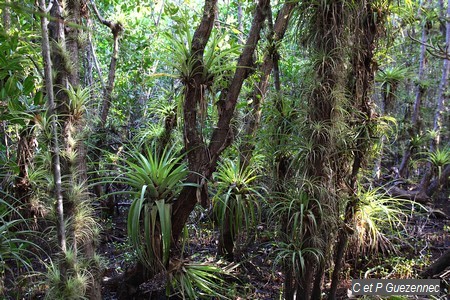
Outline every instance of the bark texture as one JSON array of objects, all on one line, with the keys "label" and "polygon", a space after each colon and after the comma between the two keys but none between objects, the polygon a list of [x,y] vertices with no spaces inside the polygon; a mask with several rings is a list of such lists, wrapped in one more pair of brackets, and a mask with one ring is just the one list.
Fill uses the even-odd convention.
[{"label": "bark texture", "polygon": [[424,95],[426,90],[421,82],[424,78],[424,74],[426,67],[426,51],[427,47],[426,44],[428,37],[430,26],[429,22],[425,22],[422,27],[422,33],[421,37],[419,62],[418,79],[418,83],[416,87],[416,91],[415,100],[411,117],[411,123],[409,128],[408,133],[410,140],[407,144],[403,156],[402,161],[399,168],[399,172],[400,176],[405,178],[407,176],[408,166],[409,161],[412,153],[414,145],[411,144],[411,139],[420,133],[420,112],[423,95]]},{"label": "bark texture", "polygon": [[215,170],[218,160],[222,152],[229,146],[233,139],[233,134],[230,125],[244,80],[247,78],[253,66],[253,54],[259,40],[261,30],[266,16],[268,0],[259,0],[256,6],[251,28],[243,51],[238,59],[236,71],[227,88],[222,91],[217,106],[219,118],[208,145],[207,146],[199,126],[199,113],[198,108],[203,103],[205,94],[209,83],[202,75],[203,71],[202,58],[214,24],[217,0],[206,0],[203,15],[201,22],[193,36],[191,53],[195,59],[193,70],[199,70],[190,78],[186,78],[184,83],[185,87],[184,116],[184,142],[187,155],[189,168],[191,172],[186,182],[197,183],[201,187],[184,187],[173,207],[173,223],[172,228],[173,240],[177,240],[188,217],[198,201],[204,206],[208,205],[208,198],[206,180],[210,179],[212,174]]},{"label": "bark texture", "polygon": [[[248,165],[253,153],[255,136],[261,120],[261,107],[264,102],[269,84],[270,75],[274,66],[274,60],[278,58],[279,55],[277,49],[285,34],[293,11],[298,4],[297,2],[286,2],[279,11],[276,19],[275,24],[269,24],[270,29],[269,38],[269,43],[267,51],[264,57],[263,62],[258,71],[261,75],[258,84],[254,87],[250,99],[252,100],[250,110],[251,110],[244,119],[244,140],[240,147],[240,160],[243,168],[245,169]],[[271,10],[269,7],[268,16],[271,21]]]},{"label": "bark texture", "polygon": [[[52,169],[55,187],[54,188],[54,196],[56,200],[57,228],[57,236],[60,249],[64,256],[67,249],[66,242],[66,236],[64,220],[62,187],[59,140],[58,125],[58,120],[55,111],[56,102],[55,104],[52,70],[52,62],[50,54],[50,49],[49,34],[47,26],[47,20],[44,14],[48,13],[45,8],[45,0],[39,0],[39,8],[43,14],[41,16],[42,44],[42,52],[44,64],[45,85],[47,96],[47,109],[51,124],[52,136],[50,148],[52,155]],[[64,281],[66,277],[66,268],[65,264],[60,264],[60,269],[61,279]]]},{"label": "bark texture", "polygon": [[331,279],[332,280],[329,295],[329,299],[336,299],[336,293],[339,281],[339,275],[342,267],[342,263],[349,237],[353,232],[353,219],[358,206],[359,200],[356,196],[357,188],[357,177],[360,170],[367,163],[366,156],[369,148],[372,142],[371,138],[370,125],[373,113],[370,98],[374,80],[374,74],[376,70],[376,65],[374,62],[374,57],[377,41],[383,33],[383,27],[387,13],[386,11],[378,10],[374,5],[373,1],[368,1],[356,7],[357,11],[354,13],[359,17],[354,20],[352,31],[354,32],[353,41],[354,39],[351,61],[352,68],[349,77],[348,86],[354,101],[352,105],[355,110],[354,115],[356,122],[352,127],[356,130],[362,127],[368,130],[367,134],[360,136],[356,141],[353,153],[353,160],[350,172],[347,176],[347,187],[349,200],[345,209],[344,221],[341,225],[338,231],[337,242],[335,250],[334,267]]},{"label": "bark texture", "polygon": [[[450,58],[446,57],[443,60],[442,74],[440,83],[438,93],[436,108],[434,117],[433,128],[434,136],[431,141],[429,149],[429,153],[435,152],[438,147],[440,143],[441,132],[442,124],[442,116],[446,99],[447,97],[445,93],[448,85],[449,72],[450,62],[449,63]],[[430,185],[431,180],[434,174],[433,169],[431,162],[427,162],[426,171],[422,179],[421,184],[421,193],[425,194],[430,195],[428,189]],[[446,12],[446,50],[450,47],[450,2],[449,0]],[[431,191],[432,193],[435,191]]]}]

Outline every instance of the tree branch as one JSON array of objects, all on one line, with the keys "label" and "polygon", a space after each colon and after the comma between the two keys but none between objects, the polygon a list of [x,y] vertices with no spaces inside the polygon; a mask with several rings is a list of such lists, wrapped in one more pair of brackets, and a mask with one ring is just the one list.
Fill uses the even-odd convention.
[{"label": "tree branch", "polygon": [[[436,46],[435,46],[432,44],[421,41],[411,36],[408,31],[408,37],[412,40],[428,48],[425,50],[431,55],[438,58],[443,59],[450,59],[450,55],[447,50],[442,48],[440,45]],[[429,48],[430,48],[436,52],[432,52]]]},{"label": "tree branch", "polygon": [[236,72],[229,86],[226,91],[218,102],[219,118],[217,126],[213,132],[209,146],[210,159],[209,163],[211,171],[215,168],[217,161],[221,154],[228,146],[232,140],[232,135],[230,131],[230,125],[241,89],[244,81],[248,76],[253,65],[253,54],[260,38],[260,33],[267,14],[267,8],[270,2],[269,0],[259,0],[257,5],[249,35],[243,51],[238,60]]},{"label": "tree branch", "polygon": [[110,63],[108,77],[108,82],[107,86],[103,90],[104,95],[103,100],[100,116],[101,127],[104,127],[106,123],[107,117],[111,104],[112,92],[114,88],[116,69],[117,62],[119,49],[119,41],[120,35],[123,30],[123,25],[119,22],[114,22],[104,19],[99,12],[93,0],[91,0],[91,4],[94,11],[99,21],[103,24],[109,27],[113,35],[113,50]]}]

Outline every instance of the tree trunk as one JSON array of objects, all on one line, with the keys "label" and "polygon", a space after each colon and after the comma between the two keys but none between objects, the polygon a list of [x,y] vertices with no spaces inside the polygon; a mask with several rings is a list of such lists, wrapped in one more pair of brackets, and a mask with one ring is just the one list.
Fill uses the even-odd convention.
[{"label": "tree trunk", "polygon": [[[435,136],[431,141],[429,149],[429,153],[435,152],[440,143],[442,115],[444,108],[446,97],[445,92],[447,88],[448,84],[449,70],[449,60],[446,56],[443,61],[443,67],[441,79],[438,93],[436,109],[434,117],[433,130]],[[427,162],[426,172],[422,179],[420,188],[421,192],[426,194],[431,180],[433,176],[433,167],[431,162]],[[446,17],[446,48],[447,50],[450,46],[450,0],[448,2]]]},{"label": "tree trunk", "polygon": [[[41,18],[42,42],[42,52],[44,63],[45,84],[47,95],[47,109],[51,124],[52,136],[50,148],[52,155],[52,169],[54,180],[54,196],[56,200],[57,228],[58,243],[63,256],[64,257],[67,249],[66,242],[66,237],[64,220],[63,203],[62,186],[60,160],[59,136],[58,131],[58,119],[55,113],[55,105],[52,69],[52,61],[50,55],[50,49],[49,34],[47,26],[47,20],[45,16],[48,12],[45,8],[45,0],[39,0],[39,8],[42,13]],[[67,269],[64,263],[60,263],[59,268],[62,282],[65,282]]]},{"label": "tree trunk", "polygon": [[[187,182],[200,184],[200,188],[187,187],[183,188],[178,199],[174,204],[172,229],[173,239],[177,240],[188,218],[198,200],[204,206],[208,204],[208,198],[206,180],[211,178],[221,154],[231,143],[233,136],[230,125],[241,89],[244,81],[250,73],[249,69],[253,66],[252,56],[260,37],[260,32],[266,16],[268,0],[259,0],[246,44],[243,51],[238,60],[238,66],[228,88],[222,91],[220,99],[217,104],[219,115],[219,119],[207,147],[204,141],[204,137],[198,127],[197,118],[198,114],[197,105],[201,107],[204,100],[204,96],[208,85],[201,76],[201,70],[193,75],[185,85],[184,118],[184,142],[188,160],[189,171],[199,173],[188,176]],[[202,59],[204,51],[213,27],[217,0],[206,0],[202,20],[193,37],[191,53],[195,53],[195,61],[192,69],[203,70]]]},{"label": "tree trunk", "polygon": [[288,26],[290,18],[294,9],[297,5],[297,2],[286,2],[278,13],[275,24],[272,24],[271,10],[269,6],[268,15],[270,32],[267,51],[264,57],[262,65],[258,68],[261,75],[258,83],[253,90],[250,98],[252,101],[250,111],[244,119],[244,133],[243,142],[240,146],[239,152],[240,154],[240,161],[244,170],[248,165],[253,153],[255,136],[260,123],[261,115],[261,107],[264,102],[269,82],[270,75],[272,71],[274,63],[274,57],[279,55],[278,54],[277,48],[283,38]]},{"label": "tree trunk", "polygon": [[434,262],[428,267],[420,273],[420,277],[423,278],[432,278],[433,276],[438,274],[446,269],[446,268],[450,266],[450,250],[448,250],[443,254]]},{"label": "tree trunk", "polygon": [[238,29],[239,31],[238,36],[238,40],[239,44],[243,44],[245,42],[244,39],[243,32],[244,34],[243,17],[243,13],[241,0],[238,0],[237,3],[237,13]]},{"label": "tree trunk", "polygon": [[111,30],[113,37],[113,46],[110,63],[108,77],[108,82],[103,92],[103,100],[100,115],[100,129],[104,128],[106,123],[107,118],[112,101],[112,92],[114,88],[117,61],[118,57],[119,47],[119,42],[120,36],[123,31],[123,25],[119,22],[114,22],[104,19],[99,12],[93,0],[90,0],[95,13],[100,22]]},{"label": "tree trunk", "polygon": [[11,24],[11,17],[9,5],[10,5],[10,0],[4,0],[4,6],[2,6],[2,12],[3,24],[5,32],[8,32],[10,28]]},{"label": "tree trunk", "polygon": [[[230,208],[225,209],[224,223],[221,227],[219,240],[217,252],[218,255],[223,257],[230,262],[234,261],[234,244],[236,236],[236,228],[233,231],[231,221],[232,223],[231,216],[233,215]],[[234,199],[229,199],[232,201],[237,201]]]},{"label": "tree trunk", "polygon": [[[340,170],[336,167],[339,155],[333,140],[333,125],[339,123],[338,115],[333,114],[334,110],[341,105],[334,93],[344,88],[345,82],[345,66],[346,50],[343,46],[343,41],[347,39],[346,31],[350,17],[348,5],[340,1],[323,1],[311,8],[310,29],[313,33],[311,44],[312,50],[324,56],[314,61],[313,67],[316,71],[313,88],[308,98],[308,107],[304,130],[306,139],[312,144],[309,157],[303,171],[307,179],[314,182],[314,187],[307,191],[309,199],[316,199],[320,205],[322,209],[317,204],[310,208],[315,217],[316,227],[306,231],[303,238],[305,248],[320,249],[325,258],[330,250],[332,237],[334,229],[332,225],[337,214],[336,192],[342,184],[343,177],[339,174],[345,174],[345,166]],[[309,255],[305,259],[305,267],[300,280],[297,284],[297,299],[311,299],[313,283],[317,277],[321,278],[323,274],[316,272],[323,269],[317,265],[325,262],[319,261]],[[319,246],[313,242],[316,237],[321,239],[323,246]],[[320,287],[316,286],[315,294],[320,293]],[[332,172],[337,175],[331,176]]]},{"label": "tree trunk", "polygon": [[[97,8],[93,0],[90,1],[97,18],[100,22],[111,30],[113,37],[113,46],[109,68],[107,85],[104,84],[101,72],[95,53],[93,44],[89,35],[90,45],[90,49],[101,83],[103,91],[103,99],[99,113],[100,117],[100,122],[96,130],[99,135],[103,135],[108,115],[112,101],[112,93],[114,89],[116,72],[119,47],[119,42],[120,36],[123,30],[123,27],[120,22],[113,22],[103,18]],[[102,140],[103,139],[99,138],[92,153],[95,158],[99,161],[101,156]],[[94,185],[94,192],[99,199],[103,194],[103,188],[101,184],[98,183]],[[113,197],[108,196],[105,207],[114,207],[114,202]],[[96,168],[97,173],[92,174],[94,181],[99,178],[97,166]]]},{"label": "tree trunk", "polygon": [[[418,134],[420,130],[419,121],[422,98],[425,92],[425,87],[421,84],[424,78],[424,74],[426,66],[426,42],[428,37],[429,27],[429,23],[425,22],[422,27],[422,31],[420,51],[419,62],[418,78],[418,82],[416,86],[416,95],[411,118],[411,123],[408,132],[410,140],[407,144],[403,156],[402,161],[399,168],[399,173],[401,177],[405,178],[407,174],[408,169],[408,165],[413,149],[412,150],[411,139]],[[422,9],[420,6],[419,13]]]},{"label": "tree trunk", "polygon": [[[355,130],[371,121],[373,112],[370,103],[370,94],[373,87],[375,69],[376,67],[373,60],[377,40],[380,36],[387,12],[379,10],[374,6],[373,0],[368,2],[360,4],[357,8],[359,18],[355,19],[352,30],[354,32],[353,53],[351,60],[352,69],[348,77],[348,88],[351,93],[351,97],[355,101],[351,104],[355,109],[355,119],[358,120],[354,126]],[[349,200],[345,209],[344,221],[338,230],[337,243],[335,247],[335,252],[334,267],[331,280],[331,285],[329,293],[329,299],[336,299],[336,295],[342,263],[347,245],[349,236],[353,231],[354,215],[360,200],[355,197],[359,170],[367,163],[366,158],[367,152],[371,145],[371,132],[366,136],[360,136],[355,143],[355,148],[351,171],[348,175],[348,194]]]}]

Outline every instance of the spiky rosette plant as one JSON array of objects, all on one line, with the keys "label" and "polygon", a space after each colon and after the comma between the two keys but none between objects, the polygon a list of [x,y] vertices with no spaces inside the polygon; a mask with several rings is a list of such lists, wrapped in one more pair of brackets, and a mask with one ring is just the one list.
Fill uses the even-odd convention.
[{"label": "spiky rosette plant", "polygon": [[357,253],[365,254],[370,253],[376,253],[379,251],[386,253],[389,251],[395,250],[392,237],[399,237],[401,232],[407,231],[405,225],[409,215],[413,209],[427,210],[423,206],[416,202],[404,199],[396,198],[389,196],[381,187],[365,189],[359,186],[356,194],[359,200],[359,204],[355,213],[354,223],[355,231],[354,235],[350,239],[350,244]]},{"label": "spiky rosette plant", "polygon": [[272,196],[275,201],[270,210],[271,223],[278,224],[280,229],[277,233],[276,239],[273,245],[274,247],[273,255],[274,259],[274,266],[281,266],[288,275],[284,287],[286,289],[301,282],[301,280],[307,271],[307,261],[313,261],[318,264],[323,261],[324,255],[322,250],[323,246],[323,242],[318,229],[319,222],[317,215],[321,216],[323,213],[320,202],[308,195],[306,191],[312,187],[312,183],[306,182],[298,187],[294,187],[289,189],[283,193],[274,193]]},{"label": "spiky rosette plant", "polygon": [[196,263],[185,261],[175,261],[171,263],[168,271],[169,277],[169,283],[168,287],[175,291],[175,295],[180,297],[183,299],[233,299],[229,296],[234,291],[227,284],[223,277],[225,275],[230,276],[230,274],[225,270],[217,266],[206,263]]},{"label": "spiky rosette plant", "polygon": [[137,257],[149,271],[157,272],[166,267],[168,263],[171,238],[171,209],[174,198],[185,184],[184,180],[188,174],[187,166],[183,161],[183,156],[178,153],[174,147],[164,149],[160,155],[157,146],[154,142],[148,147],[143,154],[136,150],[128,152],[128,158],[124,159],[124,165],[123,169],[125,176],[121,181],[132,188],[131,194],[133,198],[133,202],[130,208],[128,216],[128,233],[132,246],[136,249]]},{"label": "spiky rosette plant", "polygon": [[426,160],[432,164],[433,166],[437,168],[438,172],[438,177],[440,178],[442,173],[442,169],[449,164],[450,164],[450,146],[446,146],[448,147],[439,148],[435,150],[436,151],[430,153],[426,153],[427,157]]},{"label": "spiky rosette plant", "polygon": [[240,161],[235,162],[229,159],[219,163],[218,169],[214,176],[215,180],[217,180],[218,190],[214,199],[214,210],[216,214],[220,229],[219,250],[219,254],[225,255],[232,260],[234,243],[237,237],[245,231],[248,232],[258,223],[260,212],[260,203],[263,198],[256,183],[258,176],[255,169],[248,167],[242,167]]}]

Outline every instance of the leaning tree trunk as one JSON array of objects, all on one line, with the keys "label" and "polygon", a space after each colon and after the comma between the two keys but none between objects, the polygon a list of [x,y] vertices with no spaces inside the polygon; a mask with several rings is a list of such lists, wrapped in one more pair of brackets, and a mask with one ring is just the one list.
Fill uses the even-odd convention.
[{"label": "leaning tree trunk", "polygon": [[[252,92],[251,99],[252,101],[250,111],[246,116],[244,120],[244,134],[243,141],[239,149],[240,161],[244,170],[248,165],[253,153],[255,136],[260,123],[261,115],[261,108],[266,96],[267,89],[269,84],[270,75],[274,66],[274,60],[278,55],[277,49],[283,39],[289,23],[290,18],[295,7],[298,5],[297,2],[286,2],[278,13],[275,24],[269,24],[270,30],[267,51],[264,57],[263,62],[259,68],[259,73],[261,73],[258,84],[255,87]],[[269,19],[269,23],[272,23],[271,10],[270,8],[268,12]]]},{"label": "leaning tree trunk", "polygon": [[[173,219],[172,228],[173,240],[177,240],[189,216],[198,201],[207,206],[208,199],[206,179],[210,179],[217,165],[218,160],[222,153],[231,143],[233,139],[233,134],[230,125],[244,80],[250,75],[250,69],[253,63],[253,54],[260,37],[260,32],[266,16],[268,0],[259,0],[257,5],[249,35],[243,51],[238,59],[236,71],[227,88],[222,91],[220,99],[217,103],[219,118],[207,146],[204,141],[204,137],[198,127],[198,116],[197,105],[201,108],[208,85],[201,76],[202,71],[194,74],[185,85],[184,120],[184,141],[187,154],[189,169],[192,173],[188,178],[187,182],[199,184],[201,188],[189,187],[184,187],[173,207]],[[202,20],[193,37],[191,52],[195,57],[193,69],[198,70],[203,70],[202,57],[213,26],[217,0],[206,0]]]}]

